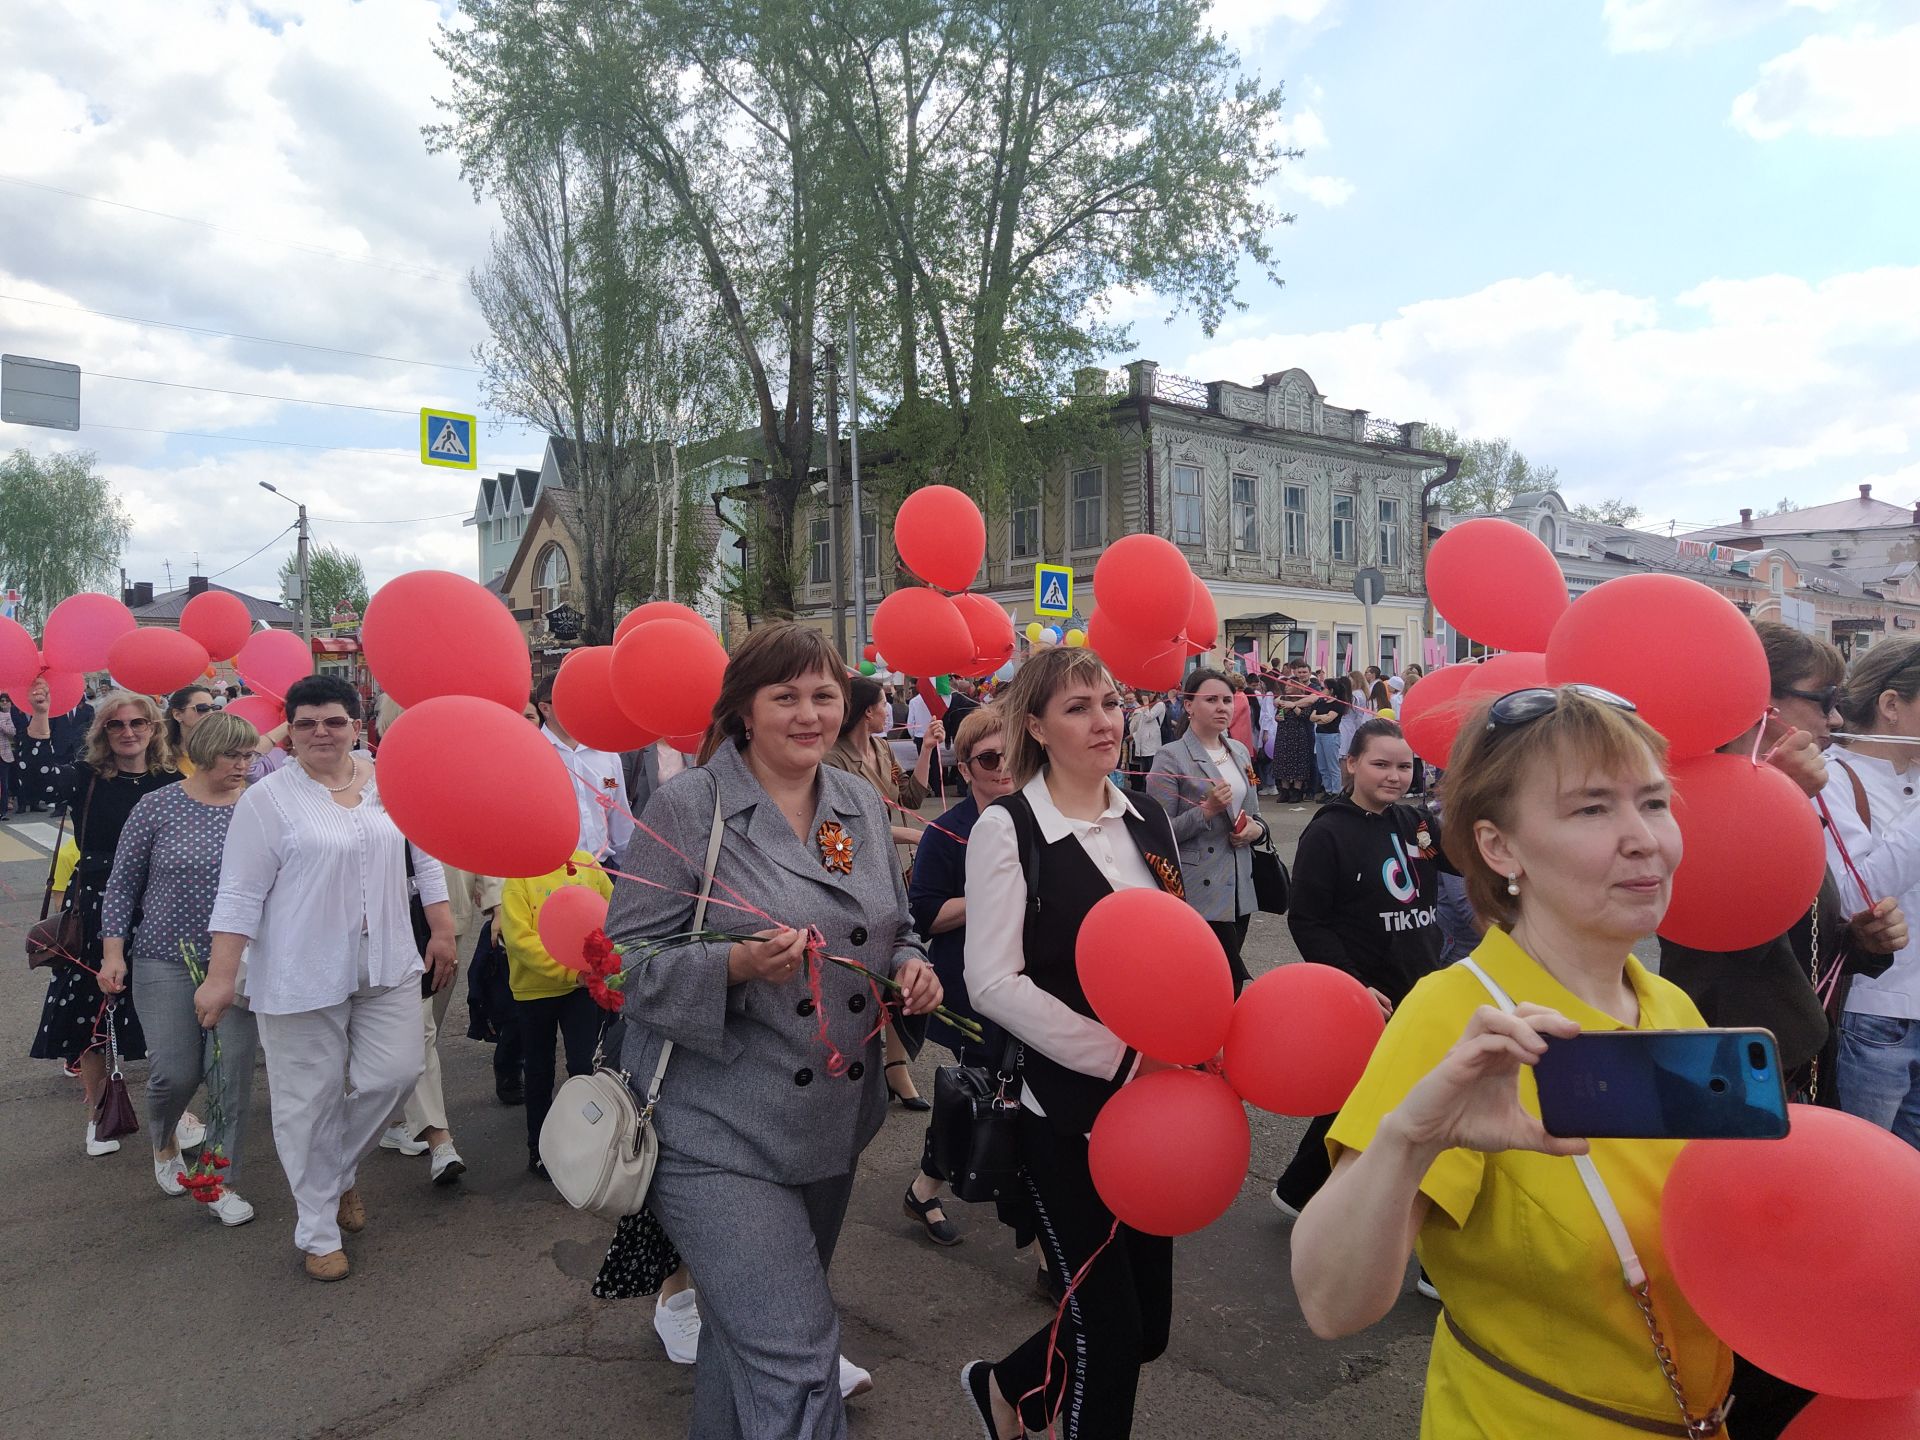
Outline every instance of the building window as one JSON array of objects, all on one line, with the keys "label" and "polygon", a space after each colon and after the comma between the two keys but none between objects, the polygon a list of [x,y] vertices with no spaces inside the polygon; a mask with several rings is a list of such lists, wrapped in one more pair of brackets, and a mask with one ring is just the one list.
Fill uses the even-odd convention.
[{"label": "building window", "polygon": [[1011,520],[1011,558],[1016,561],[1037,559],[1041,552],[1041,508],[1036,500],[1013,510]]},{"label": "building window", "polygon": [[1299,662],[1310,663],[1309,652],[1311,633],[1305,630],[1297,629],[1286,632],[1285,645],[1286,659],[1289,664]]},{"label": "building window", "polygon": [[1303,558],[1307,552],[1307,512],[1308,492],[1305,486],[1288,485],[1283,487],[1284,555],[1288,558]]},{"label": "building window", "polygon": [[1401,636],[1398,632],[1382,631],[1379,635],[1379,667],[1384,675],[1392,675],[1400,673],[1401,669],[1399,658]]},{"label": "building window", "polygon": [[1105,542],[1103,471],[1098,468],[1074,471],[1071,478],[1071,547],[1077,551],[1097,549]]},{"label": "building window", "polygon": [[810,546],[811,550],[808,580],[811,585],[827,585],[831,579],[831,548],[830,519],[826,516],[814,516],[810,522]]},{"label": "building window", "polygon": [[1383,568],[1396,569],[1402,565],[1400,526],[1400,501],[1396,498],[1381,498],[1378,503],[1379,549],[1379,563]]},{"label": "building window", "polygon": [[1176,544],[1199,546],[1204,545],[1204,529],[1202,473],[1198,466],[1175,464],[1173,468],[1173,539]]},{"label": "building window", "polygon": [[1355,558],[1355,512],[1356,504],[1354,495],[1335,493],[1332,503],[1332,527],[1331,542],[1332,558],[1335,563],[1352,564]]},{"label": "building window", "polygon": [[1247,474],[1234,474],[1231,479],[1233,547],[1237,552],[1253,554],[1259,551],[1257,508],[1257,477]]},{"label": "building window", "polygon": [[[1330,664],[1336,670],[1350,673],[1362,669],[1366,661],[1359,651],[1359,631],[1345,629],[1337,629],[1334,638],[1334,651]],[[1363,698],[1357,698],[1356,703],[1365,703]]]},{"label": "building window", "polygon": [[563,548],[557,544],[550,544],[541,554],[535,567],[535,609],[543,613],[555,607],[570,597],[571,573],[569,560]]},{"label": "building window", "polygon": [[862,512],[860,530],[861,557],[865,582],[870,588],[879,584],[877,528],[877,516],[868,510]]}]

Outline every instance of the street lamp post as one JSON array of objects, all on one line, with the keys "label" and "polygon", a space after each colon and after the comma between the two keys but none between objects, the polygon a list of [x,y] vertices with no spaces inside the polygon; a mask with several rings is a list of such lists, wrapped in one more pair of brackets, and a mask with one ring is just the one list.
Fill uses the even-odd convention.
[{"label": "street lamp post", "polygon": [[310,648],[312,640],[309,557],[310,536],[306,506],[281,492],[271,482],[259,481],[260,487],[296,505],[298,513],[297,532],[297,572],[300,588],[301,631],[303,639]]}]

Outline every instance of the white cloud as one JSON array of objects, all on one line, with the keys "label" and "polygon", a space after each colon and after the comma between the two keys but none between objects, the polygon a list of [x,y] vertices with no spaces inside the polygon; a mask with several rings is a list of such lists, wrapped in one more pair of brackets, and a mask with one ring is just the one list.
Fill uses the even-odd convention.
[{"label": "white cloud", "polygon": [[1920,89],[1913,80],[1920,67],[1920,23],[1888,34],[1864,28],[1845,35],[1817,35],[1763,65],[1757,84],[1734,99],[1730,120],[1755,139],[1774,140],[1797,130],[1816,135],[1850,138],[1881,137],[1920,127]]},{"label": "white cloud", "polygon": [[1303,88],[1308,98],[1301,104],[1287,103],[1281,121],[1273,127],[1273,138],[1279,145],[1302,152],[1301,158],[1284,162],[1276,181],[1277,199],[1284,204],[1284,195],[1298,195],[1323,208],[1336,208],[1350,199],[1357,189],[1351,180],[1324,172],[1321,156],[1333,146],[1316,103],[1324,96],[1320,86],[1310,81]]},{"label": "white cloud", "polygon": [[1295,365],[1305,368],[1333,404],[1448,425],[1468,434],[1508,435],[1532,457],[1559,466],[1562,486],[1576,499],[1625,494],[1652,516],[1704,523],[1787,493],[1823,499],[1868,480],[1889,500],[1905,504],[1920,487],[1920,396],[1910,383],[1920,359],[1920,267],[1865,270],[1816,283],[1785,276],[1708,280],[1670,299],[1628,294],[1552,274],[1504,280],[1471,294],[1411,304],[1389,318],[1315,334],[1247,333],[1189,356],[1182,369],[1204,379],[1247,379]]},{"label": "white cloud", "polygon": [[1213,0],[1208,18],[1231,38],[1243,45],[1282,21],[1301,26],[1311,26],[1328,16],[1335,0]]},{"label": "white cloud", "polygon": [[1602,12],[1608,47],[1615,52],[1650,51],[1701,46],[1745,34],[1795,9],[1829,13],[1848,0],[1605,0]]}]

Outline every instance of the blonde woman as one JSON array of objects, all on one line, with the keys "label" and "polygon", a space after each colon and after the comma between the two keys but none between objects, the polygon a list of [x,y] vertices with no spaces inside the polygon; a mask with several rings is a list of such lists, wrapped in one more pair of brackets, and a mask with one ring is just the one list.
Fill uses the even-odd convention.
[{"label": "blonde woman", "polygon": [[160,709],[151,697],[115,690],[99,702],[77,761],[59,765],[50,726],[45,686],[37,682],[31,693],[33,708],[21,749],[23,763],[44,776],[68,815],[80,858],[65,894],[64,907],[78,907],[84,932],[79,954],[54,966],[30,1055],[35,1058],[59,1060],[81,1077],[88,1116],[84,1146],[89,1157],[117,1152],[118,1140],[97,1140],[91,1117],[106,1082],[105,1026],[111,1023],[121,1059],[145,1059],[147,1047],[130,992],[108,997],[95,979],[102,961],[102,906],[123,827],[140,799],[178,780]]}]

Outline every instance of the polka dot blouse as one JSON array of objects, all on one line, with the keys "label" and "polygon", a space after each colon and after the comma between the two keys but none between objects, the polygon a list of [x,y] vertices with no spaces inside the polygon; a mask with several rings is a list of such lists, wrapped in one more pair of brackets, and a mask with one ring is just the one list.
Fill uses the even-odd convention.
[{"label": "polka dot blouse", "polygon": [[208,923],[219,884],[224,847],[234,805],[212,806],[194,799],[181,785],[172,785],[143,797],[134,808],[122,832],[104,899],[102,934],[106,937],[134,937],[126,952],[135,959],[182,962],[180,943],[195,947],[203,964],[210,951]]}]

